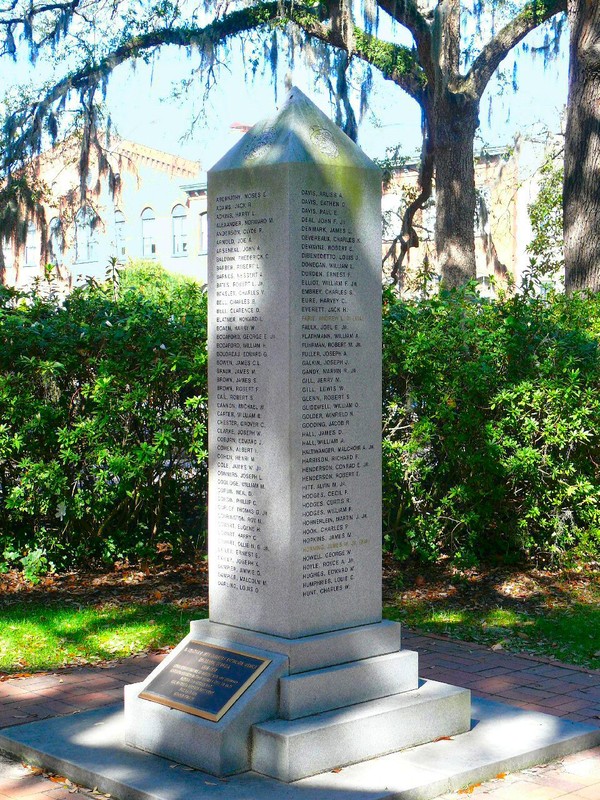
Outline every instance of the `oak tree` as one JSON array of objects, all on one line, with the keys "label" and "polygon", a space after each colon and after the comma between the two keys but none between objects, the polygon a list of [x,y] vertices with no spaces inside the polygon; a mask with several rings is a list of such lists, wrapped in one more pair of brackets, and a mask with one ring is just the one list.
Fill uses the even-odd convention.
[{"label": "oak tree", "polygon": [[568,292],[584,289],[600,291],[600,4],[591,0],[568,0],[568,11],[570,26],[570,51],[569,94],[565,143],[565,168],[563,194],[564,221],[565,286]]}]

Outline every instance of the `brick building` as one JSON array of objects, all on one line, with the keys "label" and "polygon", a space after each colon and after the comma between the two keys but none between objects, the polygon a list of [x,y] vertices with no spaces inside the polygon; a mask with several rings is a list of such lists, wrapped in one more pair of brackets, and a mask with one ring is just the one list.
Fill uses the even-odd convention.
[{"label": "brick building", "polygon": [[103,280],[110,257],[116,257],[121,263],[141,259],[157,260],[167,269],[189,276],[202,283],[206,282],[207,270],[206,178],[200,163],[124,140],[116,140],[107,151],[106,156],[113,173],[112,182],[106,170],[100,171],[97,158],[92,158],[87,179],[86,199],[82,204],[78,173],[78,153],[74,145],[64,144],[41,156],[39,162],[39,178],[46,186],[44,209],[46,227],[29,220],[25,241],[19,246],[9,241],[4,241],[5,283],[19,287],[30,286],[36,277],[44,274],[45,264],[52,263],[66,283],[72,285],[91,277]]}]

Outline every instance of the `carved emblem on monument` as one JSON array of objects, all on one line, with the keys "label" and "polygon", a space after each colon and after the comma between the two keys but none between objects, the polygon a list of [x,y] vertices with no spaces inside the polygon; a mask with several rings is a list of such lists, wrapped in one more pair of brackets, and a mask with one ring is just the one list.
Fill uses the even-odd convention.
[{"label": "carved emblem on monument", "polygon": [[317,126],[313,126],[310,132],[311,140],[313,143],[322,153],[330,158],[336,158],[339,154],[339,150],[330,131],[322,127]]},{"label": "carved emblem on monument", "polygon": [[251,160],[255,159],[265,154],[274,142],[275,138],[275,132],[271,129],[265,129],[262,133],[252,140],[249,143],[246,147],[246,159]]}]

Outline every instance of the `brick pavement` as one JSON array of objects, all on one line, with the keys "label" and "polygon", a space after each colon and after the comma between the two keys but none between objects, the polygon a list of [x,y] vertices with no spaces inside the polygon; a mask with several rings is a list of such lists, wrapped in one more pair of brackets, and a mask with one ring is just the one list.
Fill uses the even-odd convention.
[{"label": "brick pavement", "polygon": [[164,656],[159,654],[123,660],[107,668],[91,667],[68,669],[50,673],[44,673],[25,678],[16,678],[0,682],[0,728],[21,724],[50,717],[75,713],[116,703],[122,700],[124,685],[141,680],[156,666]]},{"label": "brick pavement", "polygon": [[[475,695],[593,725],[600,726],[600,671],[587,671],[581,668],[538,658],[493,651],[482,645],[457,642],[441,637],[404,632],[403,647],[419,651],[421,676],[470,688]],[[0,727],[16,725],[53,716],[71,714],[121,701],[124,685],[142,679],[164,656],[156,654],[126,660],[104,668],[75,668],[23,678],[13,678],[0,682]],[[600,800],[600,747],[562,758],[558,761],[505,776],[481,785],[443,796],[440,800],[458,800],[465,795],[496,800]],[[86,799],[92,794],[76,787],[0,756],[0,800],[47,800]]]},{"label": "brick pavement", "polygon": [[403,636],[403,647],[419,651],[419,671],[421,676],[469,688],[477,696],[508,703],[524,709],[542,712],[577,722],[583,722],[600,727],[600,671],[589,671],[582,668],[535,657],[492,650],[484,645],[454,641],[431,635],[420,635],[408,632]]}]

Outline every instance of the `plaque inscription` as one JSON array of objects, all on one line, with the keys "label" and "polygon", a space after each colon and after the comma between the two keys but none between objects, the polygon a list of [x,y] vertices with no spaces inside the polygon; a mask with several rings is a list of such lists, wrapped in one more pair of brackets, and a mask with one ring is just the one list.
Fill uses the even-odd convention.
[{"label": "plaque inscription", "polygon": [[138,696],[217,723],[272,661],[268,659],[192,639],[179,653],[168,666],[157,675]]}]

